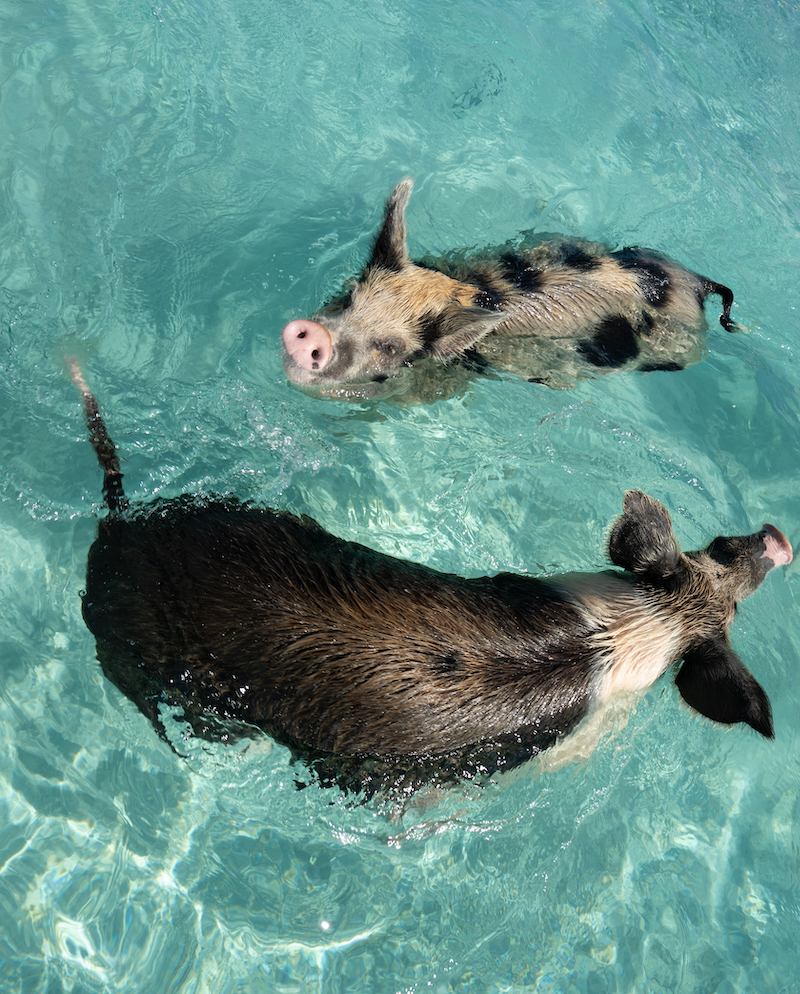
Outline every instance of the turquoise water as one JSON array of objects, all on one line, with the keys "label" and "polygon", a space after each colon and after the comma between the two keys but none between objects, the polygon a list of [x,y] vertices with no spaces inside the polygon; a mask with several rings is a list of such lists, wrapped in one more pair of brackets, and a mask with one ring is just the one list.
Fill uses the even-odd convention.
[{"label": "turquoise water", "polygon": [[[297,787],[287,751],[268,742],[235,749],[191,743],[187,760],[168,750],[134,707],[103,679],[78,607],[84,567],[99,511],[99,477],[61,357],[78,352],[123,456],[128,493],[140,497],[202,489],[236,493],[313,516],[338,535],[460,574],[603,568],[603,542],[626,487],[641,487],[668,505],[684,548],[774,523],[800,545],[799,196],[800,10],[795,3],[631,0],[411,2],[182,0],[160,6],[114,0],[2,0],[0,63],[0,464],[0,989],[4,992],[192,992],[403,992],[750,992],[800,992],[800,749],[796,567],[775,572],[739,610],[731,639],[772,698],[777,738],[770,743],[739,727],[726,732],[688,713],[667,678],[616,721],[589,759],[558,769],[521,768],[489,787],[423,797],[409,810],[349,806],[337,791]],[[417,176],[408,219],[413,254],[503,242],[521,229],[560,230],[611,243],[650,245],[735,289],[737,336],[711,325],[705,360],[685,372],[611,376],[559,393],[513,380],[476,382],[466,396],[424,408],[346,405],[306,397],[284,382],[278,344],[284,322],[309,312],[362,262],[384,197],[403,174]]]}]

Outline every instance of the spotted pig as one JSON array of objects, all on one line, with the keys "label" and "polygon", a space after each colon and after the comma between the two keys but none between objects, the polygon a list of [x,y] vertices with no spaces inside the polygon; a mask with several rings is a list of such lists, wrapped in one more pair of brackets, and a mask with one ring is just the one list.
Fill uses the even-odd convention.
[{"label": "spotted pig", "polygon": [[729,288],[690,271],[653,250],[630,247],[612,253],[599,244],[559,236],[526,241],[473,255],[455,254],[441,259],[412,262],[407,253],[405,212],[414,184],[406,177],[391,194],[369,261],[349,289],[311,318],[289,321],[282,333],[285,375],[296,385],[329,398],[356,399],[379,396],[406,403],[428,401],[460,392],[475,373],[507,372],[552,387],[570,387],[579,379],[616,370],[679,370],[700,359],[705,325],[703,303],[710,293],[722,297],[721,325],[732,331],[730,312],[734,296]]},{"label": "spotted pig", "polygon": [[677,663],[677,690],[693,709],[723,725],[743,722],[770,739],[774,729],[767,695],[733,650],[728,633],[738,601],[754,592],[770,570],[792,560],[792,547],[780,531],[768,524],[751,536],[716,538],[702,551],[681,552],[666,508],[639,490],[626,493],[622,514],[611,530],[607,551],[618,572],[537,577],[505,573],[470,580],[397,559],[329,534],[311,520],[238,501],[190,495],[131,507],[123,492],[118,455],[78,367],[72,374],[82,393],[92,443],[104,473],[107,513],[89,553],[82,612],[105,674],[164,735],[161,705],[177,705],[196,734],[220,738],[262,730],[306,760],[321,777],[365,793],[413,789],[425,783],[480,777],[514,767],[561,740],[620,693],[644,690]]}]

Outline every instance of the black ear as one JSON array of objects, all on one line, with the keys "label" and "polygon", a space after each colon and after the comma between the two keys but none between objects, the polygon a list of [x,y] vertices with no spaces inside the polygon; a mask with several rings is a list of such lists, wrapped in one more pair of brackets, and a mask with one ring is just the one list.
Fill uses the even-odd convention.
[{"label": "black ear", "polygon": [[727,642],[722,637],[708,640],[684,654],[682,666],[676,678],[676,683],[683,698],[694,710],[715,721],[726,724],[745,722],[765,737],[774,738],[770,701],[765,692]]},{"label": "black ear", "polygon": [[628,491],[625,496],[622,515],[613,526],[609,540],[609,555],[613,563],[635,573],[648,575],[654,578],[663,579],[675,573],[679,567],[681,556],[680,549],[672,528],[670,515],[664,506],[641,491]]},{"label": "black ear", "polygon": [[400,270],[407,261],[405,210],[409,201],[413,187],[413,180],[407,176],[398,184],[386,204],[383,224],[376,238],[367,268],[378,267],[396,271]]}]

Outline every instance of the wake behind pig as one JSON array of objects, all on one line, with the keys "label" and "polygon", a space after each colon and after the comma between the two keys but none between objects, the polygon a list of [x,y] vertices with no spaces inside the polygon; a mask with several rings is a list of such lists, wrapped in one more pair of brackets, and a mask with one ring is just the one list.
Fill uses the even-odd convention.
[{"label": "wake behind pig", "polygon": [[425,784],[479,778],[515,767],[562,740],[622,692],[643,691],[678,662],[677,689],[692,708],[722,725],[743,722],[770,739],[774,729],[768,696],[733,650],[728,633],[738,601],[754,592],[771,569],[792,560],[791,544],[772,524],[749,536],[715,538],[704,550],[681,552],[667,510],[641,491],[629,491],[609,537],[608,552],[617,572],[536,577],[506,573],[467,579],[391,557],[332,535],[311,520],[236,500],[189,495],[132,506],[124,494],[118,455],[80,370],[73,365],[72,376],[81,391],[91,440],[104,475],[103,494],[108,510],[89,553],[82,612],[106,677],[131,699],[166,739],[162,705],[178,706],[196,735],[222,739],[265,732],[308,763],[320,779],[365,794],[406,792]]},{"label": "wake behind pig", "polygon": [[558,236],[512,243],[492,251],[413,262],[408,256],[405,214],[414,183],[408,177],[400,182],[387,202],[383,221],[367,265],[346,292],[309,319],[292,320],[283,328],[284,368],[290,382],[325,397],[344,399],[384,398],[407,404],[430,401],[463,392],[471,377],[505,372],[555,388],[569,388],[581,379],[617,370],[679,370],[701,359],[705,326],[704,301],[710,293],[722,297],[721,325],[729,331],[735,328],[730,316],[734,296],[728,287],[690,271],[653,250],[631,247],[613,252],[596,243]]}]

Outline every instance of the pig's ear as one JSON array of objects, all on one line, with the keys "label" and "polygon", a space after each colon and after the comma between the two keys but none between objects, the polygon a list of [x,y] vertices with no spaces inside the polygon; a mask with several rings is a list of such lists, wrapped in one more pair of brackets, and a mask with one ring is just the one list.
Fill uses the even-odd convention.
[{"label": "pig's ear", "polygon": [[679,546],[674,534],[669,513],[664,506],[641,491],[628,491],[625,496],[622,515],[613,526],[609,539],[609,555],[614,564],[635,573],[654,579],[663,580],[675,574],[681,566],[681,555]]},{"label": "pig's ear", "polygon": [[770,701],[765,692],[724,638],[708,639],[684,654],[682,666],[676,678],[676,683],[683,698],[692,708],[714,721],[726,724],[745,722],[766,738],[774,738]]},{"label": "pig's ear", "polygon": [[450,359],[462,353],[473,346],[486,335],[506,316],[502,313],[494,312],[478,307],[468,307],[455,303],[445,308],[438,316],[426,323],[424,335],[426,353],[437,359]]},{"label": "pig's ear", "polygon": [[367,268],[382,268],[398,272],[408,261],[406,238],[405,210],[409,201],[413,187],[413,180],[407,176],[396,187],[386,204],[383,224],[376,238]]}]

